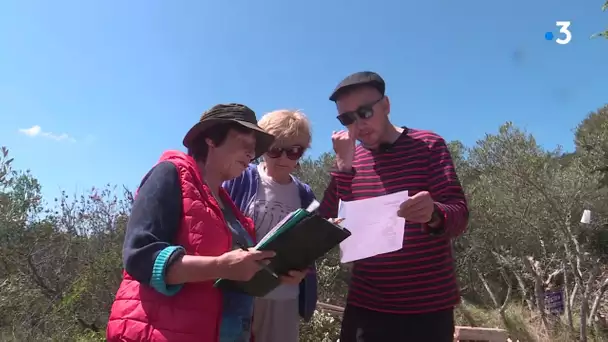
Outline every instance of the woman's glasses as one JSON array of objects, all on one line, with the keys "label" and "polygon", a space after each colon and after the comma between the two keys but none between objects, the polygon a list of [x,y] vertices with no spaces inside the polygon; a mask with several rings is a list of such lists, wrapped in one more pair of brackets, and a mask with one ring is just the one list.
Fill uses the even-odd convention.
[{"label": "woman's glasses", "polygon": [[371,103],[361,106],[357,109],[355,111],[345,112],[337,116],[337,120],[338,119],[342,125],[347,126],[352,124],[356,121],[357,117],[361,119],[367,119],[373,116],[374,112],[373,107],[382,100],[384,96],[379,99]]},{"label": "woman's glasses", "polygon": [[267,151],[266,155],[271,158],[280,158],[284,152],[288,159],[293,160],[297,160],[301,158],[305,150],[305,148],[301,146],[296,145],[289,147],[274,147]]}]

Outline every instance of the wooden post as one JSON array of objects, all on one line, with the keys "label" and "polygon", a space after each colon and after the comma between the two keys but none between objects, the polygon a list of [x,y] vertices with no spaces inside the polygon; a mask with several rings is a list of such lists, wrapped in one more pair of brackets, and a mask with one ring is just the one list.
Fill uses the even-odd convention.
[{"label": "wooden post", "polygon": [[506,342],[508,337],[508,336],[505,330],[501,329],[483,328],[476,327],[456,326],[455,331],[454,341],[464,342],[465,341],[473,341],[496,342]]}]

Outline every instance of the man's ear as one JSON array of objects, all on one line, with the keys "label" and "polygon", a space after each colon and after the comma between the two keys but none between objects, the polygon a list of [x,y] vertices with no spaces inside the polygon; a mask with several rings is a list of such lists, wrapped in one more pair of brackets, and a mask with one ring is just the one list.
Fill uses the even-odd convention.
[{"label": "man's ear", "polygon": [[388,96],[385,96],[384,103],[385,108],[385,112],[388,114],[386,115],[390,114],[390,100]]}]

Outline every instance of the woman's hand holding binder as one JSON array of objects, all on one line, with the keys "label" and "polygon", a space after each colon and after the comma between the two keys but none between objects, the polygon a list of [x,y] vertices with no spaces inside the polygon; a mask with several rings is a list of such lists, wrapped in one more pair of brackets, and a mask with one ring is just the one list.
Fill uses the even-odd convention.
[{"label": "woman's hand holding binder", "polygon": [[[261,251],[274,251],[275,255],[267,266],[272,272],[266,272],[264,268],[248,281],[237,281],[225,279],[218,279],[214,286],[225,290],[238,291],[257,297],[263,297],[282,283],[298,284],[316,261],[351,235],[350,231],[315,214],[302,209],[298,210],[289,215],[278,224],[262,239],[258,243],[255,248]],[[298,273],[291,273],[296,269]]]},{"label": "woman's hand holding binder", "polygon": [[251,248],[247,250],[237,249],[226,253],[218,257],[218,265],[221,273],[220,278],[241,281],[249,281],[262,267],[261,263],[265,262],[265,260],[274,257],[275,253],[272,251],[260,251]]}]

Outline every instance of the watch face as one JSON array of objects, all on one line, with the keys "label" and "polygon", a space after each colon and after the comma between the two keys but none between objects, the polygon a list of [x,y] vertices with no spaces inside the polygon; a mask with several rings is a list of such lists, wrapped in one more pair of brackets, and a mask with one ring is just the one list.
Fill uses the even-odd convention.
[{"label": "watch face", "polygon": [[432,214],[431,219],[429,223],[435,223],[440,222],[441,224],[443,220],[443,216],[436,205],[434,206],[434,210]]},{"label": "watch face", "polygon": [[437,218],[441,219],[442,217],[441,212],[437,206],[438,205],[434,205],[434,208],[432,216],[433,218]]},{"label": "watch face", "polygon": [[433,220],[440,220],[441,218],[441,217],[438,211],[436,210],[435,210],[432,215]]}]

